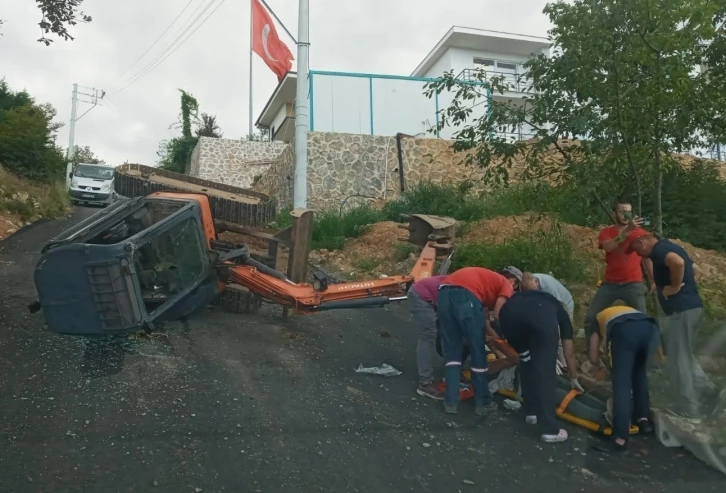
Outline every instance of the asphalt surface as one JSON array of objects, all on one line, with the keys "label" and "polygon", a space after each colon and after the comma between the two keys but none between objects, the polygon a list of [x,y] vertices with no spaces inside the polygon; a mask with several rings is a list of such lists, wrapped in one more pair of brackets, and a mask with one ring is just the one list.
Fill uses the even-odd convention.
[{"label": "asphalt surface", "polygon": [[[349,310],[283,320],[280,308],[267,305],[255,316],[235,316],[215,308],[183,324],[169,324],[160,338],[98,342],[46,333],[40,313],[31,316],[25,307],[34,300],[33,271],[40,247],[49,238],[96,210],[77,208],[69,219],[31,225],[0,244],[0,492],[256,492],[309,491],[338,492],[579,491],[685,492],[726,491],[726,478],[680,449],[665,449],[652,438],[637,438],[626,457],[608,458],[587,449],[596,439],[584,431],[563,423],[572,436],[568,442],[551,446],[539,442],[534,429],[524,424],[522,414],[501,412],[487,419],[476,418],[469,403],[463,403],[458,416],[446,416],[438,403],[415,396],[415,329],[404,304],[387,309]],[[386,378],[353,372],[360,362],[367,366],[389,363],[403,372],[401,376]]]}]

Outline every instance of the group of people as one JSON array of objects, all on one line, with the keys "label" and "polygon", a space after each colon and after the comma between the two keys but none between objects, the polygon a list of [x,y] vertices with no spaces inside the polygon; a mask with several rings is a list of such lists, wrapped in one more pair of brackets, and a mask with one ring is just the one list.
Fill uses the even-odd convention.
[{"label": "group of people", "polygon": [[[555,370],[558,357],[564,359],[573,389],[582,391],[577,375],[573,327],[574,301],[569,291],[551,275],[523,272],[512,265],[498,272],[482,267],[465,267],[449,275],[426,278],[413,284],[408,293],[410,310],[419,328],[417,355],[419,378],[417,393],[444,402],[444,412],[456,414],[458,407],[463,345],[468,344],[476,415],[485,416],[498,409],[488,388],[486,342],[503,337],[516,352],[527,423],[538,425],[541,440],[552,443],[568,440],[567,432],[559,427],[556,417],[557,376]],[[627,449],[631,423],[636,423],[641,433],[652,433],[647,375],[647,369],[663,335],[667,374],[673,390],[673,407],[690,416],[702,416],[704,400],[722,397],[703,371],[693,353],[693,342],[703,320],[703,304],[696,285],[702,274],[682,247],[642,229],[642,220],[632,215],[632,204],[622,200],[612,206],[614,224],[599,233],[599,248],[605,251],[605,277],[585,315],[586,350],[592,365],[602,365],[602,353],[610,354],[613,399],[612,412],[613,440],[598,447],[600,451],[615,452]],[[446,391],[442,393],[434,380],[433,354],[437,336],[441,338]],[[655,290],[664,316],[660,323],[646,312],[646,295]],[[644,270],[651,288],[644,286]],[[613,306],[618,300],[625,304]]]}]

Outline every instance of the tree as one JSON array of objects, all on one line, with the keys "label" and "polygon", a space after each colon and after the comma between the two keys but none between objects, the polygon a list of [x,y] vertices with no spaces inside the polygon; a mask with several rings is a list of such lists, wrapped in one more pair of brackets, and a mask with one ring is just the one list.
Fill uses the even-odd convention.
[{"label": "tree", "polygon": [[198,102],[192,95],[181,89],[178,89],[181,93],[180,105],[181,111],[177,122],[169,127],[174,128],[181,129],[182,135],[178,137],[162,142],[157,153],[160,159],[159,164],[162,169],[182,173],[186,172],[187,168],[191,161],[191,155],[199,138],[192,135],[192,125],[198,123]]},{"label": "tree", "polygon": [[[83,0],[35,0],[38,7],[42,15],[39,25],[41,29],[41,37],[37,40],[48,46],[54,41],[45,36],[51,33],[67,41],[76,39],[68,33],[68,26],[75,26],[80,22],[87,23],[92,21],[92,17],[79,10]],[[5,22],[0,18],[0,26]]]},{"label": "tree", "polygon": [[203,137],[222,138],[222,134],[221,129],[217,123],[216,119],[216,115],[210,115],[202,112],[198,128],[196,129],[196,133],[197,137]]},{"label": "tree", "polygon": [[246,136],[243,140],[251,141],[255,141],[262,142],[269,141],[269,130],[264,128],[251,135]]},{"label": "tree", "polygon": [[[636,208],[640,214],[643,182],[653,184],[655,230],[662,233],[662,205],[660,201],[663,172],[677,163],[673,154],[707,146],[707,134],[723,139],[723,125],[713,124],[725,113],[726,101],[722,60],[718,59],[716,43],[723,35],[723,23],[715,22],[721,11],[718,3],[707,0],[577,0],[570,2],[558,1],[547,5],[544,10],[553,26],[550,32],[553,56],[537,55],[524,65],[533,95],[522,104],[488,97],[488,90],[500,94],[507,93],[507,85],[502,77],[488,78],[484,72],[477,73],[477,84],[456,80],[451,72],[440,80],[427,84],[426,93],[430,98],[436,91],[451,90],[456,93],[452,104],[440,112],[439,127],[462,126],[454,135],[456,151],[469,151],[467,161],[485,167],[487,178],[495,182],[506,182],[515,157],[525,161],[524,179],[577,180],[584,188],[583,198],[594,197],[604,206],[603,189],[609,199],[628,192],[639,198]],[[526,141],[512,140],[497,132],[503,126],[511,132],[523,126],[531,129],[536,138]],[[487,113],[475,119],[470,102],[477,98],[489,98]],[[708,64],[719,77],[709,77],[693,69]],[[562,158],[556,166],[548,157],[554,152]]]},{"label": "tree", "polygon": [[57,111],[49,104],[37,104],[26,91],[13,92],[3,78],[0,82],[0,163],[13,172],[31,179],[50,180],[61,178],[66,167],[62,150],[56,143],[56,132],[63,124],[52,123]]},{"label": "tree", "polygon": [[97,157],[93,152],[89,146],[82,147],[75,144],[73,153],[72,162],[74,167],[80,163],[91,164],[105,164],[105,161]]}]

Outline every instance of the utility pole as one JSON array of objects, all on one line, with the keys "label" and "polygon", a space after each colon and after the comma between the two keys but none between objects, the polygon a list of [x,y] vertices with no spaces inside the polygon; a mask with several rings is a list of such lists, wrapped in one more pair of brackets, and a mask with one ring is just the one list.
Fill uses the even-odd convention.
[{"label": "utility pole", "polygon": [[297,67],[297,80],[295,110],[295,151],[296,161],[295,165],[293,198],[294,208],[307,208],[307,168],[308,164],[307,149],[308,142],[307,137],[309,126],[309,109],[308,105],[309,91],[309,72],[308,67],[309,45],[309,0],[299,0],[298,38],[297,53],[298,62]]},{"label": "utility pole", "polygon": [[[73,170],[72,160],[74,156],[75,144],[74,145],[75,135],[75,124],[93,108],[98,105],[98,101],[105,96],[105,91],[92,88],[81,88],[91,91],[91,93],[78,92],[80,86],[75,82],[73,86],[72,102],[72,106],[69,131],[69,146],[67,152],[67,164],[65,178],[66,188],[70,188],[71,178],[70,176]],[[89,109],[84,112],[81,116],[77,116],[78,105],[79,101],[93,105]],[[88,97],[92,100],[79,99],[79,95]]]}]

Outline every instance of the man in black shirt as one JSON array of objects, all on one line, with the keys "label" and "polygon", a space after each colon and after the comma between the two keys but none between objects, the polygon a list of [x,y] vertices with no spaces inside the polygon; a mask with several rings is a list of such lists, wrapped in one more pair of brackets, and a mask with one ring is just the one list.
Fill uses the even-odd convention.
[{"label": "man in black shirt", "polygon": [[702,369],[693,352],[693,344],[702,325],[704,314],[703,303],[696,285],[702,274],[700,269],[692,260],[683,248],[666,239],[659,239],[647,232],[633,240],[632,247],[641,257],[652,259],[654,276],[659,302],[666,317],[661,325],[664,332],[666,360],[666,371],[680,412],[696,417],[702,414],[699,410],[699,394],[709,397],[717,393],[716,388]]},{"label": "man in black shirt", "polygon": [[575,387],[581,390],[577,378],[577,363],[574,355],[573,338],[573,330],[569,315],[560,302],[552,295],[543,291],[526,291],[516,293],[501,307],[499,320],[503,335],[508,342],[519,354],[520,372],[524,405],[528,423],[538,425],[542,441],[550,443],[566,441],[568,437],[566,430],[560,429],[556,417],[557,401],[556,397],[557,387],[556,365],[560,338],[561,339],[569,373]]}]

